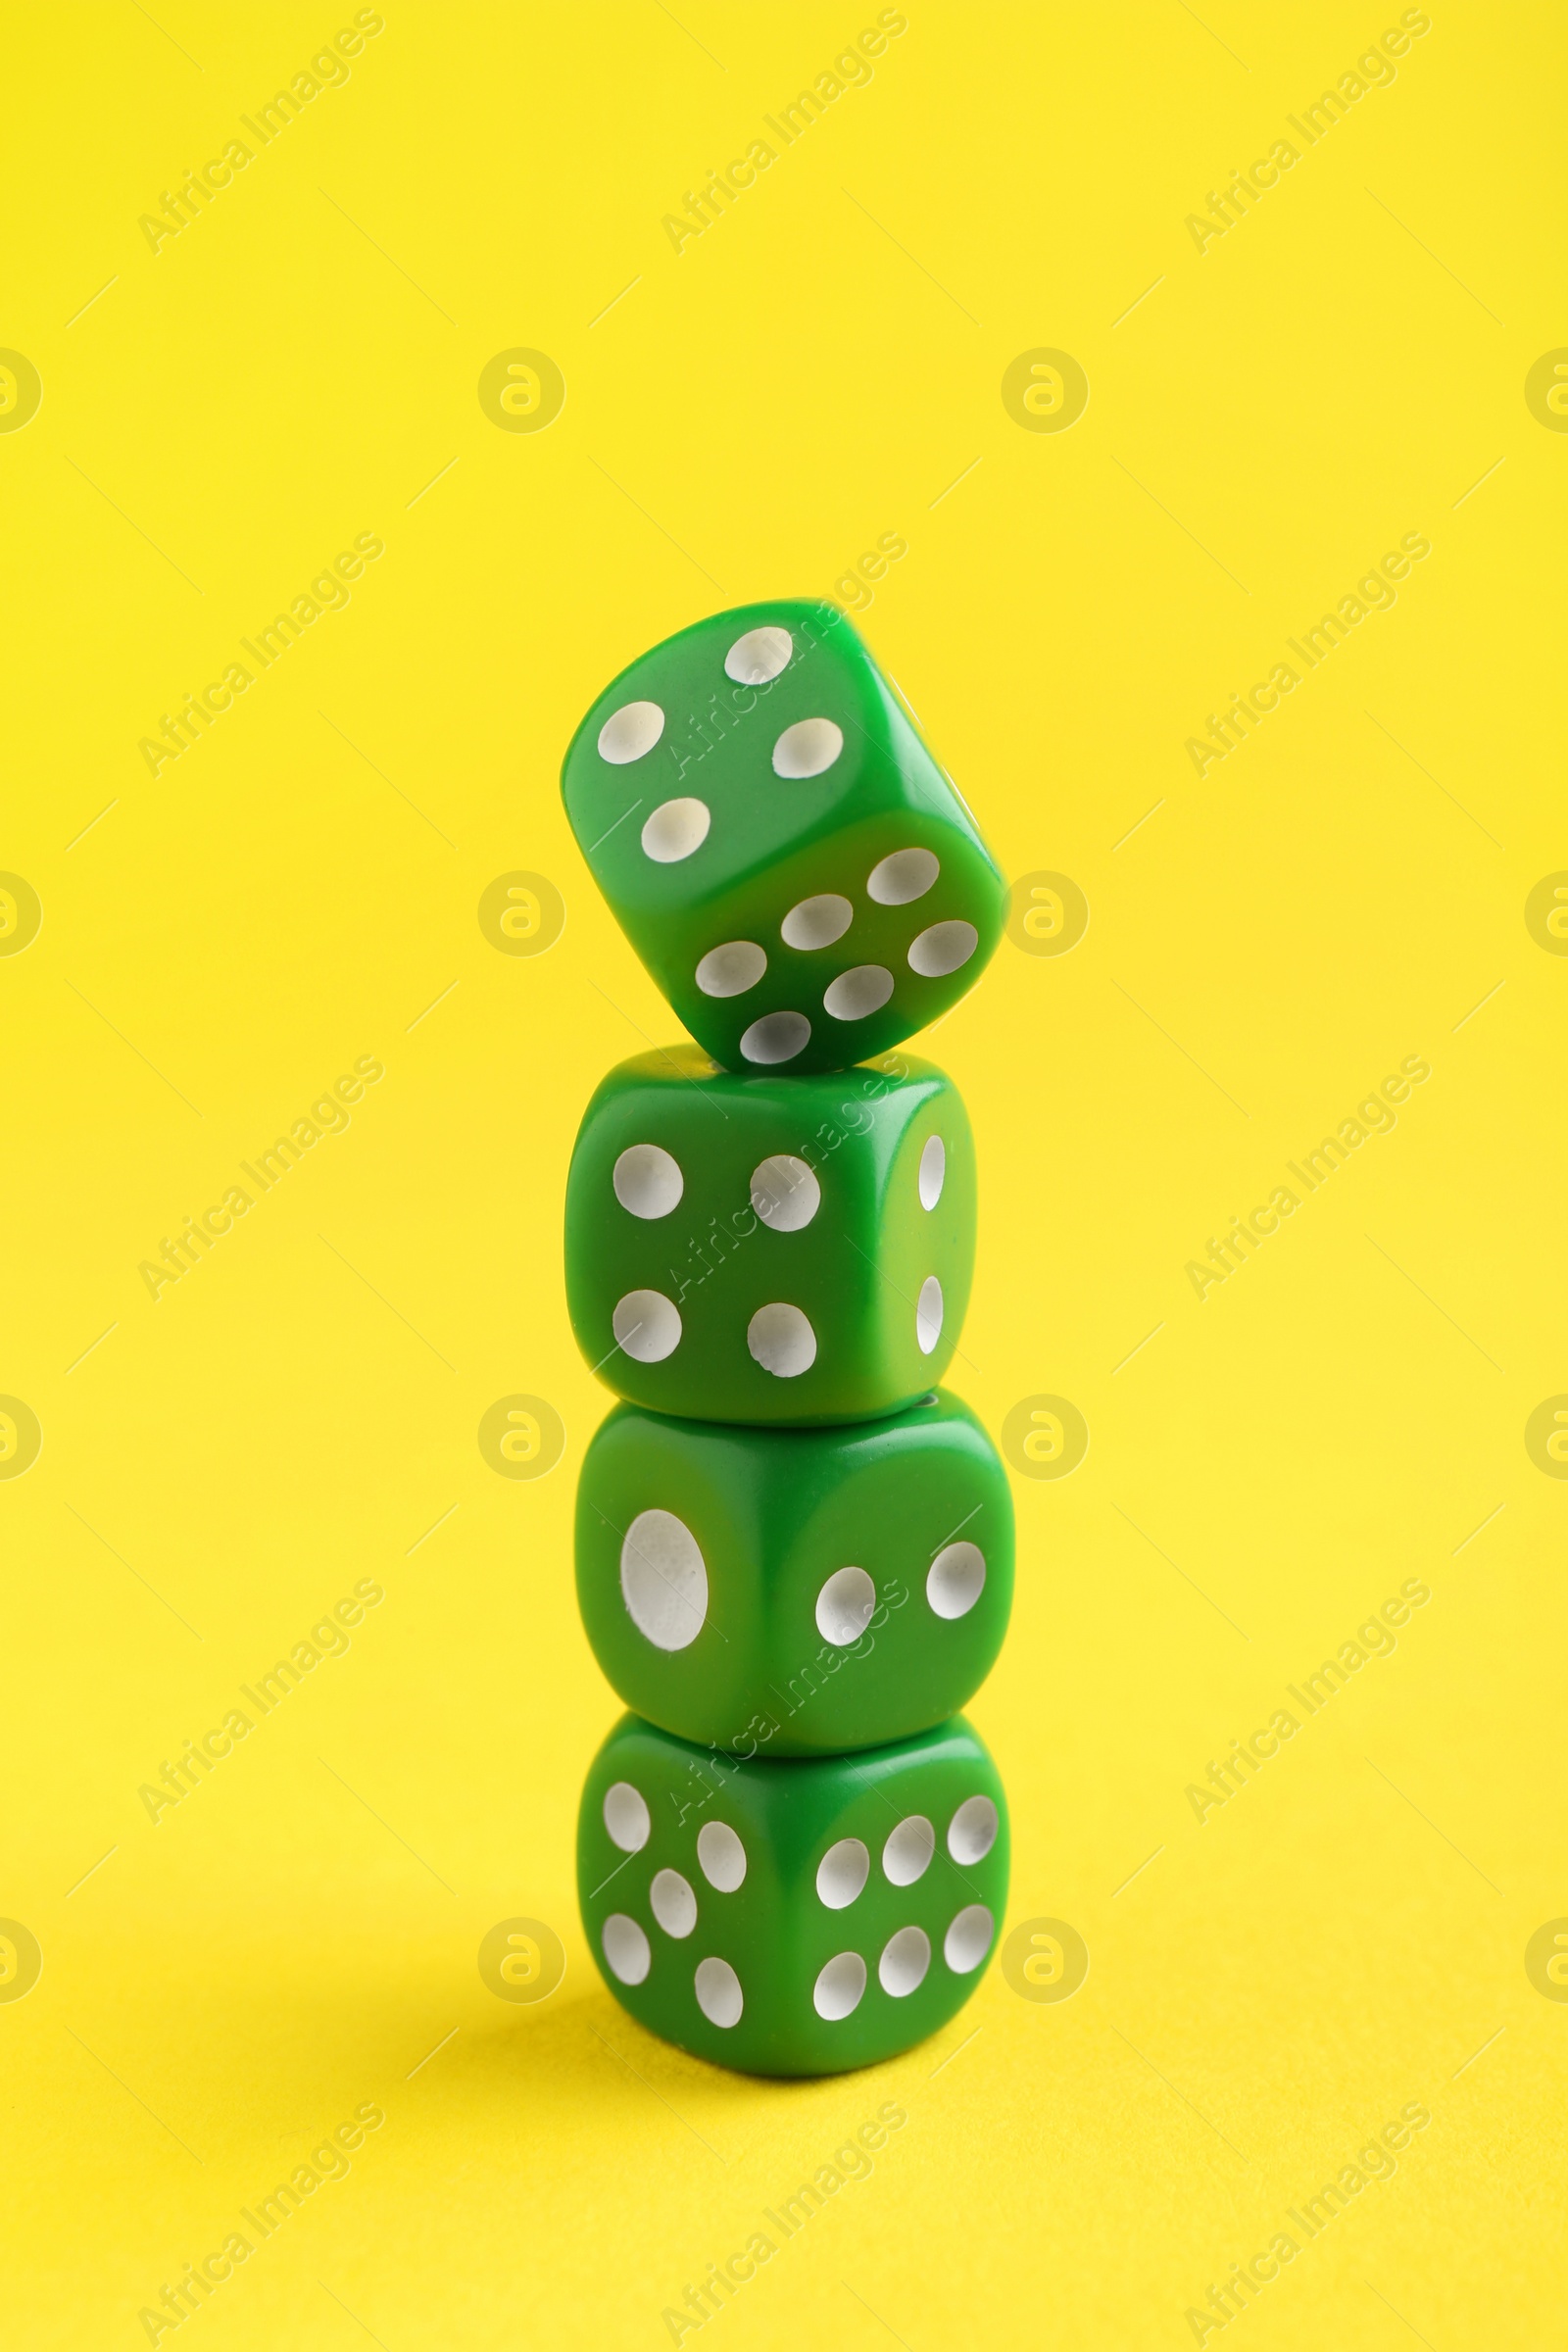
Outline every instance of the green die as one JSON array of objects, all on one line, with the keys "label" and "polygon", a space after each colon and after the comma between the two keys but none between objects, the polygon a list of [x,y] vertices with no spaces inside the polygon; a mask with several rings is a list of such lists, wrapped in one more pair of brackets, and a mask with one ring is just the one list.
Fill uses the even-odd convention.
[{"label": "green die", "polygon": [[944,1392],[888,1420],[801,1432],[677,1420],[622,1404],[596,1433],[583,1464],[577,1499],[576,1567],[580,1611],[597,1659],[618,1695],[642,1717],[684,1740],[771,1760],[874,1747],[930,1729],[969,1699],[994,1662],[1007,1624],[1013,1578],[1013,1518],[1009,1484],[992,1443],[965,1404]]},{"label": "green die", "polygon": [[906,1405],[940,1379],[954,1352],[971,1283],[975,1227],[975,1158],[967,1117],[953,1082],[927,1062],[803,1077],[730,1075],[693,1047],[630,1058],[608,1074],[585,1111],[567,1181],[565,1243],[568,1309],[586,1360],[623,1397],[680,1418],[760,1424],[820,1424],[883,1416]]},{"label": "green die", "polygon": [[587,1937],[612,1992],[642,2026],[697,2055],[746,2072],[774,2076],[824,2075],[876,2062],[907,2049],[949,2021],[973,1989],[1004,1914],[1008,1847],[1004,1791],[988,1751],[961,1716],[899,1744],[829,1759],[762,1763],[713,1756],[628,1715],[613,1730],[589,1770],[578,1826],[579,1899]]},{"label": "green die", "polygon": [[590,868],[644,964],[691,1033],[726,1067],[785,1066],[795,1073],[842,1067],[884,1050],[932,1022],[977,979],[1002,930],[1006,889],[960,796],[921,740],[907,709],[842,612],[822,602],[772,601],[706,618],[644,654],[604,691],[576,731],[563,766],[563,791],[569,819]]}]

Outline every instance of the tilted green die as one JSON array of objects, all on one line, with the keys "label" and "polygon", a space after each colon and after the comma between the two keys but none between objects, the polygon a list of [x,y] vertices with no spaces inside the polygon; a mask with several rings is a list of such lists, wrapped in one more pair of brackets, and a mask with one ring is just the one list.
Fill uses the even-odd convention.
[{"label": "tilted green die", "polygon": [[587,1106],[568,1173],[565,1239],[568,1307],[580,1349],[606,1384],[635,1402],[685,1418],[758,1424],[814,1424],[885,1416],[928,1391],[951,1362],[970,1290],[975,1233],[975,1166],[969,1121],[953,1082],[931,1064],[886,1056],[889,1066],[801,1077],[729,1075],[692,1047],[633,1057],[610,1072]]},{"label": "tilted green die", "polygon": [[994,1446],[965,1404],[944,1392],[888,1420],[798,1432],[678,1420],[621,1404],[590,1443],[577,1495],[576,1573],[582,1618],[599,1663],[621,1699],[659,1727],[698,1743],[773,1759],[874,1747],[929,1729],[967,1701],[991,1667],[1006,1628],[1014,1571],[1011,1492]]},{"label": "tilted green die", "polygon": [[706,618],[646,653],[606,688],[576,732],[563,766],[563,791],[569,819],[592,872],[647,968],[690,1032],[731,1069],[777,1065],[796,1073],[848,1066],[925,1027],[974,983],[1001,934],[1006,889],[960,796],[922,741],[906,706],[843,614],[825,603],[775,600]]},{"label": "tilted green die", "polygon": [[771,1762],[716,1757],[627,1715],[615,1727],[588,1772],[578,1827],[579,1900],[588,1939],[611,1990],[641,2025],[698,2055],[746,2072],[777,2076],[829,2074],[876,2062],[910,2047],[950,2020],[973,1988],[1004,1916],[1008,1847],[1004,1790],[988,1751],[961,1716],[897,1744],[830,1759]]}]

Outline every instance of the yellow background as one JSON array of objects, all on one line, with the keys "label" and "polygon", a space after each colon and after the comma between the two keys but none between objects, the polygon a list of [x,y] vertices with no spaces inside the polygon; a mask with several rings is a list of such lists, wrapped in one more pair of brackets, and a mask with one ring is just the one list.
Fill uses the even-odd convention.
[{"label": "yellow background", "polygon": [[[1564,1488],[1527,1456],[1525,1419],[1568,1382],[1561,1343],[1562,961],[1529,935],[1525,896],[1568,858],[1560,777],[1562,439],[1526,408],[1526,370],[1561,342],[1563,33],[1555,10],[1434,4],[1431,30],[1241,223],[1200,255],[1184,220],[1398,18],[1372,5],[910,6],[906,30],[710,230],[676,254],[660,221],[875,18],[842,6],[385,7],[385,29],[189,227],[154,254],[137,224],[352,13],[105,4],[12,29],[6,139],[10,248],[0,337],[40,370],[43,406],[0,446],[9,691],[0,863],[39,892],[43,930],[1,967],[10,1204],[0,1386],[39,1415],[42,1455],[1,1493],[7,1827],[0,1902],[43,1946],[36,1987],[3,2006],[10,2340],[32,2347],[145,2342],[137,2314],[363,2101],[386,2126],[182,2328],[215,2348],[667,2343],[661,2315],[890,2098],[908,2124],[709,2325],[729,2344],[1179,2346],[1202,2298],[1408,2102],[1432,2124],[1224,2332],[1278,2348],[1554,2341],[1567,2015],[1526,1979],[1527,1938],[1568,1907],[1559,1799]],[[646,2038],[600,1988],[576,1923],[571,1861],[576,1790],[615,1709],[577,1626],[568,1546],[575,1468],[608,1399],[575,1355],[563,1305],[559,1205],[578,1113],[606,1066],[675,1030],[590,885],[558,803],[559,757],[582,709],[624,661],[704,612],[768,594],[827,593],[886,531],[908,541],[859,617],[1013,875],[1065,871],[1093,909],[1070,955],[1000,953],[932,1044],[972,1105],[984,1179],[978,1282],[953,1383],[995,1429],[1030,1394],[1070,1397],[1092,1436],[1070,1478],[1018,1482],[1020,1591],[1004,1657],[971,1709],[1011,1793],[1014,1922],[1064,1918],[1089,1944],[1089,1980],[1064,2003],[1021,2000],[996,1966],[947,2034],[870,2076],[785,2086],[716,2073]],[[152,1301],[136,1267],[363,1054],[386,1077],[197,1270]],[[386,1600],[193,1795],[152,1824],[136,1791],[364,1577]],[[1238,751],[1198,777],[1184,744],[1410,530],[1433,554]],[[1240,1273],[1199,1300],[1183,1268],[1411,1054],[1433,1076]],[[363,531],[386,554],[193,748],[150,776],[137,743]],[[1184,1792],[1411,1576],[1433,1600],[1244,1791],[1200,1824]],[[503,2004],[477,1974],[480,1937],[515,1914],[560,1931],[566,1980],[538,2007]],[[569,1440],[552,1476],[503,1480],[479,1454],[480,1415],[514,1391],[550,1399]],[[550,876],[568,915],[548,955],[499,955],[475,918],[485,886],[514,867]],[[519,345],[558,362],[567,400],[547,431],[501,432],[475,395],[485,363]],[[1024,432],[1001,402],[1004,368],[1040,345],[1073,354],[1092,395],[1070,431]]]}]

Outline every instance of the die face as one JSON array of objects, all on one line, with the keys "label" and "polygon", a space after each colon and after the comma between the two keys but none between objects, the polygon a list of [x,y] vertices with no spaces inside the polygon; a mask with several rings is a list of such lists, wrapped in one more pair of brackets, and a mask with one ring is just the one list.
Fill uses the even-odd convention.
[{"label": "die face", "polygon": [[977,1984],[1004,1914],[1009,1857],[1004,1796],[989,1752],[960,1716],[916,1739],[852,1756],[788,1763],[740,1762],[711,1756],[628,1715],[616,1726],[589,1771],[579,1823],[579,1894],[587,1939],[609,1987],[639,2024],[695,2054],[742,2071],[777,2076],[825,2075],[876,2062],[910,2047],[950,2020]]},{"label": "die face", "polygon": [[1013,1513],[1007,1477],[987,1435],[960,1399],[941,1392],[888,1421],[802,1433],[681,1421],[621,1405],[590,1443],[577,1493],[576,1571],[581,1615],[597,1659],[618,1695],[644,1719],[695,1744],[771,1760],[879,1746],[932,1728],[968,1701],[991,1667],[1005,1632],[1013,1581]]},{"label": "die face", "polygon": [[578,1345],[599,1378],[627,1400],[686,1419],[801,1427],[881,1417],[903,1409],[938,1382],[952,1359],[970,1290],[975,1235],[975,1161],[969,1122],[956,1088],[934,1065],[887,1056],[894,1065],[805,1077],[741,1077],[716,1069],[698,1049],[680,1048],[628,1060],[610,1073],[587,1107],[568,1174],[566,1208],[567,1301]]},{"label": "die face", "polygon": [[1006,888],[963,802],[924,744],[898,695],[845,616],[824,603],[775,601],[710,617],[643,655],[596,702],[574,737],[562,771],[566,811],[590,867],[642,960],[686,1026],[714,1058],[735,1071],[775,1065],[794,1074],[848,1066],[929,1025],[976,980],[1001,934]]}]

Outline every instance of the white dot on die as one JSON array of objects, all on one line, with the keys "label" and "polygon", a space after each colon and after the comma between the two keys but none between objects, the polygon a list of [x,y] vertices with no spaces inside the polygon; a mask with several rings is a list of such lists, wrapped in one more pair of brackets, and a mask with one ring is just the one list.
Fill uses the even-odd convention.
[{"label": "white dot on die", "polygon": [[895,1998],[905,1997],[912,1993],[922,1982],[929,1968],[931,1952],[929,1937],[919,1927],[911,1925],[899,1931],[892,1936],[882,1952],[878,1966],[879,1981],[886,1991]]},{"label": "white dot on die", "polygon": [[648,1977],[652,1955],[649,1939],[641,1926],[627,1915],[616,1913],[607,1917],[602,1930],[601,1942],[608,1966],[618,1981],[629,1985],[639,1984]]},{"label": "white dot on die", "polygon": [[617,1847],[628,1853],[636,1853],[646,1843],[651,1833],[651,1815],[646,1801],[638,1789],[629,1783],[619,1782],[611,1786],[604,1797],[603,1814],[607,1831]]},{"label": "white dot on die", "polygon": [[677,1872],[665,1867],[655,1874],[650,1890],[650,1906],[657,1923],[672,1937],[683,1938],[694,1931],[698,1914],[695,1893],[688,1881]]},{"label": "white dot on die", "polygon": [[847,1837],[829,1848],[818,1867],[815,1883],[817,1894],[824,1906],[834,1910],[845,1909],[858,1898],[867,1880],[870,1864],[869,1851],[861,1839]]},{"label": "white dot on die", "polygon": [[923,1147],[918,1166],[918,1192],[922,1207],[928,1211],[933,1210],[940,1200],[945,1182],[946,1160],[945,1145],[940,1135],[932,1134]]},{"label": "white dot on die", "polygon": [[858,1020],[879,1009],[893,993],[893,976],[884,966],[869,964],[852,968],[839,975],[830,984],[823,998],[824,1008],[832,1017],[846,1021]]},{"label": "white dot on die", "polygon": [[938,1553],[926,1577],[926,1598],[934,1613],[946,1621],[960,1618],[976,1605],[985,1586],[986,1564],[982,1551],[967,1541],[951,1544]]},{"label": "white dot on die", "polygon": [[618,1201],[629,1213],[646,1220],[658,1219],[670,1213],[681,1200],[684,1189],[683,1175],[677,1160],[666,1151],[655,1145],[643,1144],[630,1147],[618,1155],[612,1170],[612,1186]]},{"label": "white dot on die", "polygon": [[959,1911],[951,1923],[944,1940],[944,1957],[949,1969],[957,1974],[968,1973],[980,1965],[990,1948],[995,1931],[993,1915],[985,1905],[973,1904]]},{"label": "white dot on die", "polygon": [[921,1353],[929,1355],[935,1348],[941,1336],[944,1314],[944,1299],[940,1280],[933,1274],[923,1282],[917,1298],[916,1337]]},{"label": "white dot on die", "polygon": [[867,895],[876,903],[889,906],[906,905],[925,894],[935,882],[940,872],[939,860],[933,853],[923,848],[911,848],[887,856],[873,867],[866,884]]},{"label": "white dot on die", "polygon": [[922,1876],[931,1861],[935,1846],[935,1831],[929,1819],[921,1815],[912,1815],[902,1820],[891,1833],[883,1849],[882,1867],[890,1883],[900,1886],[913,1884]]},{"label": "white dot on die", "polygon": [[699,2007],[711,2024],[721,2029],[731,2028],[739,2022],[744,2005],[741,1984],[733,1967],[721,1958],[708,1957],[699,1963],[695,1972],[694,1985]]},{"label": "white dot on die", "polygon": [[979,1863],[991,1850],[998,1835],[999,1819],[997,1806],[989,1796],[976,1795],[962,1802],[955,1812],[947,1833],[948,1848],[955,1861],[964,1866]]},{"label": "white dot on die", "polygon": [[960,967],[974,954],[978,941],[978,933],[974,925],[962,920],[950,920],[933,925],[916,936],[907,953],[907,961],[913,971],[924,977],[946,976]]},{"label": "white dot on die", "polygon": [[650,1289],[624,1295],[615,1305],[612,1318],[614,1340],[629,1358],[646,1363],[660,1362],[671,1354],[682,1337],[682,1322],[677,1308],[668,1298]]},{"label": "white dot on die", "polygon": [[833,721],[823,717],[812,717],[798,721],[783,731],[773,747],[772,763],[775,773],[784,779],[799,780],[812,778],[822,773],[836,761],[842,751],[844,739],[842,731]]},{"label": "white dot on die", "polygon": [[757,1310],[748,1324],[747,1341],[750,1353],[762,1369],[780,1378],[795,1378],[807,1372],[815,1360],[817,1351],[816,1337],[808,1320],[801,1309],[786,1302],[771,1302]]},{"label": "white dot on die", "polygon": [[793,646],[789,631],[775,625],[759,627],[745,633],[731,645],[725,657],[724,667],[726,674],[737,683],[755,686],[769,683],[783,671],[792,658]]},{"label": "white dot on die", "polygon": [[637,1629],[657,1647],[669,1653],[687,1647],[697,1638],[706,1619],[710,1592],[704,1556],[689,1528],[673,1514],[657,1508],[643,1511],[632,1520],[622,1542],[619,1572],[623,1601]]},{"label": "white dot on die", "polygon": [[766,969],[766,955],[760,945],[749,941],[734,941],[720,946],[707,953],[697,964],[695,976],[698,987],[707,996],[717,999],[730,998],[746,992],[760,981]]},{"label": "white dot on die", "polygon": [[815,1604],[815,1623],[825,1642],[837,1646],[848,1646],[860,1640],[876,1605],[876,1590],[872,1579],[861,1567],[851,1565],[838,1569],[822,1586]]},{"label": "white dot on die", "polygon": [[829,1960],[817,1976],[813,1988],[813,2005],[820,2016],[828,2022],[838,2022],[850,2015],[858,2005],[864,1992],[867,1975],[865,1961],[858,1952],[846,1951]]},{"label": "white dot on die", "polygon": [[752,1206],[761,1221],[774,1231],[795,1233],[809,1224],[820,1206],[821,1191],[817,1177],[807,1162],[791,1154],[774,1154],[759,1163],[753,1172],[750,1188]]},{"label": "white dot on die", "polygon": [[698,1858],[704,1874],[714,1888],[723,1892],[735,1891],[743,1884],[747,1869],[747,1854],[740,1836],[727,1824],[711,1820],[699,1830],[697,1841]]},{"label": "white dot on die", "polygon": [[598,739],[598,749],[601,757],[612,764],[626,764],[642,757],[658,743],[664,727],[664,714],[661,707],[650,701],[636,701],[621,707],[602,726]]},{"label": "white dot on die", "polygon": [[662,863],[676,862],[688,858],[702,845],[710,830],[710,812],[706,804],[696,798],[684,797],[662,803],[646,820],[641,833],[642,848],[649,858]]},{"label": "white dot on die", "polygon": [[810,1040],[810,1022],[805,1015],[793,1010],[781,1010],[764,1015],[747,1028],[740,1040],[741,1053],[747,1060],[760,1064],[778,1063],[795,1057]]},{"label": "white dot on die", "polygon": [[833,944],[847,931],[853,919],[854,910],[851,901],[837,894],[826,893],[800,902],[786,914],[781,925],[781,935],[786,945],[799,951],[809,951]]}]

